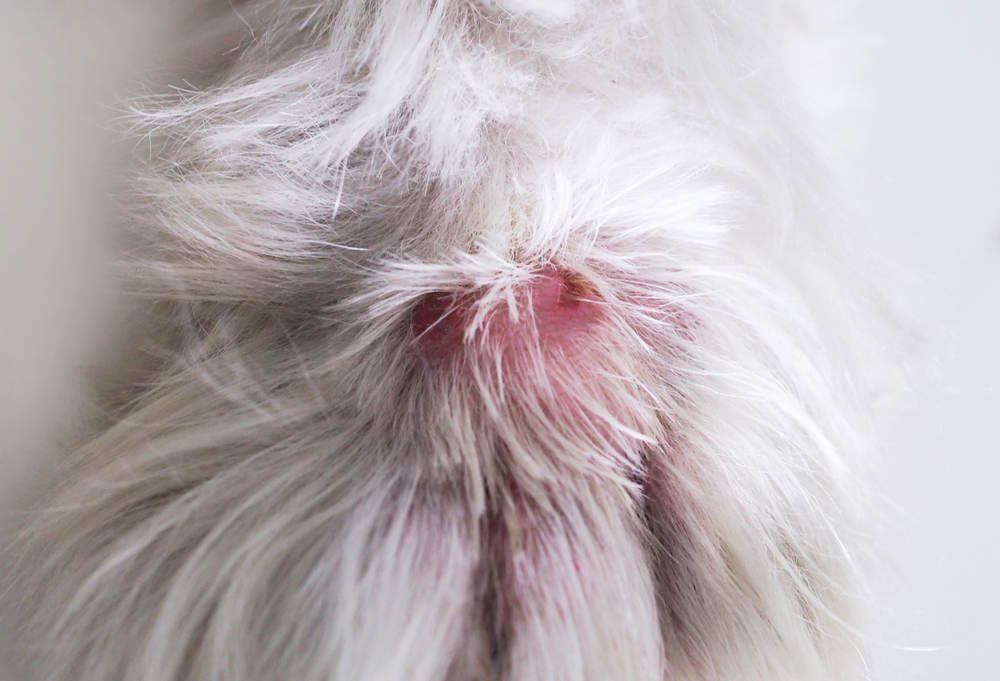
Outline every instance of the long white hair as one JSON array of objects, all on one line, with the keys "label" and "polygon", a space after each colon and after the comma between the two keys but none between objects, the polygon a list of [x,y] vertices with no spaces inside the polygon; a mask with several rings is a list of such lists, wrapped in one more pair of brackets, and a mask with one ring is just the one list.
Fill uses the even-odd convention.
[{"label": "long white hair", "polygon": [[852,348],[861,316],[839,243],[847,222],[820,150],[820,126],[804,104],[798,50],[810,10],[806,3],[704,0],[491,3],[468,0],[252,0],[202,9],[190,27],[205,46],[169,91],[140,99],[130,120],[143,166],[123,179],[120,195],[124,287],[137,302],[130,364],[99,383],[103,412],[90,439],[66,461],[57,487],[18,545],[22,567],[13,590],[37,678],[54,681],[295,680],[477,681],[851,679],[865,676],[858,604],[863,590],[866,439]]}]

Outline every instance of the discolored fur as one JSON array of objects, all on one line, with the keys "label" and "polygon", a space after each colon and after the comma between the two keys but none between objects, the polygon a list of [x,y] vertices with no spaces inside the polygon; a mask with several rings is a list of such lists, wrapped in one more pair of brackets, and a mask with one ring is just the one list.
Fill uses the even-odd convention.
[{"label": "discolored fur", "polygon": [[121,372],[106,397],[108,421],[69,461],[60,485],[22,539],[23,567],[17,591],[37,678],[55,681],[280,680],[487,681],[849,679],[865,677],[859,622],[864,494],[858,483],[866,449],[850,362],[855,317],[837,243],[846,226],[799,88],[808,79],[787,56],[807,5],[690,0],[497,3],[466,0],[252,0],[206,12],[192,30],[210,37],[215,55],[191,75],[198,87],[138,103],[134,133],[149,156],[123,196],[126,289],[139,294],[138,368]]}]

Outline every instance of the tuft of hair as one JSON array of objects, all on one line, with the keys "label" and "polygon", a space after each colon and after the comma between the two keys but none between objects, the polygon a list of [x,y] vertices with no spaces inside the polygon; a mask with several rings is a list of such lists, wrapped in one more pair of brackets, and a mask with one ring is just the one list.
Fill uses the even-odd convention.
[{"label": "tuft of hair", "polygon": [[584,4],[583,0],[492,0],[489,4],[516,15],[521,14],[550,23],[567,22],[575,16],[579,5]]},{"label": "tuft of hair", "polygon": [[868,452],[862,379],[854,361],[866,313],[842,240],[851,227],[820,149],[822,136],[788,64],[793,26],[810,4],[711,0],[552,2],[449,0],[247,0],[205,4],[184,31],[202,46],[167,91],[135,100],[129,133],[143,161],[120,190],[122,288],[136,296],[131,353],[97,381],[105,415],[84,445],[66,457],[58,484],[23,535],[13,597],[35,677],[47,681],[332,680],[483,681],[865,679],[863,613]]}]

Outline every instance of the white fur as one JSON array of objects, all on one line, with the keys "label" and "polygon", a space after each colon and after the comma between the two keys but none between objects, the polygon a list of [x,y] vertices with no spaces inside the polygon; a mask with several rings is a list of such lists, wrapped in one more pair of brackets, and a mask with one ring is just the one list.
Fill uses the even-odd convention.
[{"label": "white fur", "polygon": [[[37,678],[57,680],[632,680],[852,679],[865,676],[859,627],[865,495],[858,482],[868,444],[858,424],[851,325],[861,325],[838,246],[845,219],[816,143],[818,133],[785,63],[788,4],[707,0],[542,3],[409,0],[287,2],[252,0],[218,10],[191,30],[212,37],[214,56],[192,72],[205,83],[138,103],[134,131],[149,156],[122,193],[126,287],[140,294],[137,367],[121,372],[106,395],[107,422],[69,461],[60,486],[24,536],[18,588]],[[581,274],[600,302],[600,317],[581,344],[549,346],[522,293],[552,264]],[[409,315],[426,295],[441,292],[474,293],[476,317],[447,363],[427,362],[415,349]],[[522,345],[494,330],[500,318],[525,332]]]}]

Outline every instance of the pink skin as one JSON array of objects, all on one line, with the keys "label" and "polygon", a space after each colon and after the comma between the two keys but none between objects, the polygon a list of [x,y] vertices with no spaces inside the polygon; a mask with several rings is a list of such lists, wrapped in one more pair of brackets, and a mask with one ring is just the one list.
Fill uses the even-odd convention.
[{"label": "pink skin", "polygon": [[[546,403],[551,417],[563,423],[584,422],[591,433],[606,430],[606,424],[595,420],[584,405],[587,400],[599,399],[581,381],[597,358],[593,353],[596,334],[606,312],[603,300],[592,284],[577,272],[561,266],[547,265],[514,290],[513,296],[518,315],[514,317],[506,303],[495,304],[484,319],[476,319],[482,294],[478,291],[444,291],[426,294],[411,311],[410,323],[415,352],[429,370],[457,361],[484,361],[484,366],[492,367],[499,352],[504,370],[516,388],[507,397],[512,406],[519,402],[518,391],[534,391],[540,387],[532,384],[540,377],[536,361],[553,362],[544,372]],[[471,338],[466,333],[472,323],[480,324]],[[619,414],[621,422],[635,426],[627,414]],[[604,439],[610,443],[614,438],[609,431]],[[613,413],[618,410],[611,404],[607,408]]]},{"label": "pink skin", "polygon": [[[432,372],[477,364],[485,377],[498,370],[503,372],[507,407],[515,415],[519,409],[542,409],[563,428],[578,422],[593,436],[595,430],[604,430],[583,405],[589,397],[588,383],[581,384],[580,370],[585,374],[596,359],[589,350],[605,309],[599,295],[587,280],[567,268],[548,265],[513,290],[512,304],[503,299],[492,303],[483,316],[481,291],[435,292],[425,295],[411,311],[410,323],[415,353],[425,368]],[[509,309],[510,304],[516,306],[516,317]],[[467,333],[474,323],[476,327],[472,334]]]},{"label": "pink skin", "polygon": [[[527,331],[532,318],[540,343],[546,344],[577,335],[585,330],[598,313],[600,298],[590,284],[578,274],[565,268],[550,265],[544,268],[516,293],[519,316],[516,320],[504,309],[497,310],[487,322],[491,334],[516,342],[518,335]],[[427,358],[437,358],[449,355],[458,349],[463,342],[467,326],[472,322],[479,296],[474,292],[435,292],[425,296],[411,312],[411,328],[418,351]]]},{"label": "pink skin", "polygon": [[[579,274],[564,267],[548,265],[514,290],[512,299],[518,314],[514,316],[505,301],[495,302],[485,316],[478,318],[482,296],[480,291],[436,292],[425,295],[411,311],[410,323],[415,353],[426,369],[432,372],[449,367],[465,367],[478,363],[483,376],[493,376],[494,371],[503,371],[502,383],[507,389],[503,399],[513,416],[521,409],[535,410],[534,419],[542,412],[562,429],[580,425],[579,437],[589,440],[603,439],[605,446],[616,449],[615,441],[620,439],[604,421],[594,415],[587,405],[601,399],[599,381],[596,385],[590,377],[606,348],[604,342],[595,347],[606,311],[602,298],[591,284]],[[616,414],[616,418],[633,428],[639,426],[626,414]],[[606,404],[607,411],[615,414],[617,405]],[[472,323],[478,326],[471,335],[467,333]]]}]

